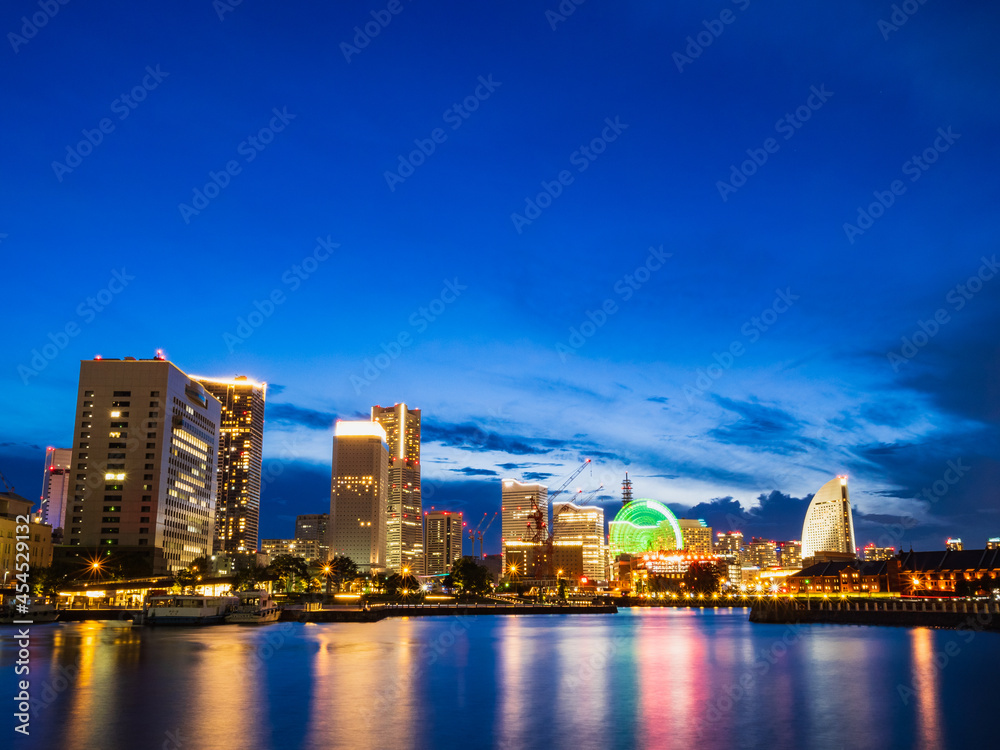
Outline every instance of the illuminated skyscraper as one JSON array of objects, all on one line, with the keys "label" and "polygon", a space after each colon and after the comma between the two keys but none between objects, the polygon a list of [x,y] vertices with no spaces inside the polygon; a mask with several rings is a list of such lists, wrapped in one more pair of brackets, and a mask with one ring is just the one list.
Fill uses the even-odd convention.
[{"label": "illuminated skyscraper", "polygon": [[740,531],[720,532],[719,531],[716,536],[715,553],[734,557],[736,562],[739,562],[743,551],[743,533]]},{"label": "illuminated skyscraper", "polygon": [[386,517],[389,455],[385,431],[379,423],[368,421],[337,421],[333,445],[330,517],[329,521],[330,555],[344,555],[351,558],[363,573],[384,571],[386,567]]},{"label": "illuminated skyscraper", "polygon": [[779,565],[783,568],[802,568],[802,546],[800,541],[796,540],[779,542],[777,548]]},{"label": "illuminated skyscraper", "polygon": [[556,543],[577,542],[582,543],[582,574],[593,582],[607,580],[606,557],[604,535],[604,509],[598,506],[579,506],[570,502],[554,502],[553,507],[553,517],[552,526]]},{"label": "illuminated skyscraper", "polygon": [[948,538],[946,541],[946,549],[950,551],[963,551],[963,541],[959,538]]},{"label": "illuminated skyscraper", "polygon": [[221,403],[194,379],[163,358],[138,360],[130,357],[123,360],[101,359],[81,362],[77,411],[75,418],[71,499],[67,516],[65,542],[87,555],[127,551],[146,561],[155,573],[186,568],[197,557],[211,554],[216,496],[216,460],[220,428]]},{"label": "illuminated skyscraper", "polygon": [[49,447],[46,452],[42,494],[40,507],[42,523],[48,524],[52,527],[54,539],[61,538],[64,525],[69,491],[72,456],[72,449],[64,449]]},{"label": "illuminated skyscraper", "polygon": [[746,563],[757,568],[764,569],[778,566],[777,544],[774,541],[761,538],[753,537],[747,549],[744,559]]},{"label": "illuminated skyscraper", "polygon": [[198,378],[198,382],[222,403],[220,437],[216,465],[218,487],[217,492],[213,551],[225,553],[257,551],[261,482],[262,455],[266,383],[257,383],[242,375],[232,379]]},{"label": "illuminated skyscraper", "polygon": [[702,520],[680,518],[678,521],[682,534],[684,550],[691,554],[710,556],[713,551],[712,529]]},{"label": "illuminated skyscraper", "polygon": [[450,572],[452,564],[462,557],[463,529],[463,514],[459,512],[432,510],[424,514],[424,538],[425,560],[424,570],[426,575],[438,575]]},{"label": "illuminated skyscraper", "polygon": [[371,420],[381,425],[385,431],[389,453],[389,485],[388,489],[386,565],[391,571],[400,572],[405,568],[416,574],[422,573],[424,560],[421,491],[420,456],[421,414],[419,409],[408,409],[405,404],[400,403],[390,407],[373,406],[371,410]]},{"label": "illuminated skyscraper", "polygon": [[513,479],[502,479],[501,511],[502,553],[505,566],[507,558],[507,542],[520,542],[528,536],[528,527],[533,510],[533,500],[538,506],[547,522],[548,512],[547,488],[543,485],[535,483],[523,483]]},{"label": "illuminated skyscraper", "polygon": [[810,502],[803,525],[802,540],[802,557],[804,561],[821,552],[833,552],[848,555],[855,555],[855,537],[846,476],[840,476],[823,485]]}]

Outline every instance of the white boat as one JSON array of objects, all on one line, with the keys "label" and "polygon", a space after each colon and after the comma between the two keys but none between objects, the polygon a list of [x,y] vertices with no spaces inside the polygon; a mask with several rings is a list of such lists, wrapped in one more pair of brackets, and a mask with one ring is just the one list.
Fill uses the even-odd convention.
[{"label": "white boat", "polygon": [[281,610],[267,592],[262,590],[238,592],[239,601],[234,611],[225,617],[226,623],[247,624],[265,624],[275,622],[279,619]]},{"label": "white boat", "polygon": [[142,623],[148,625],[187,625],[218,624],[224,622],[226,615],[233,611],[239,600],[235,596],[178,595],[167,594],[148,597],[141,619]]}]

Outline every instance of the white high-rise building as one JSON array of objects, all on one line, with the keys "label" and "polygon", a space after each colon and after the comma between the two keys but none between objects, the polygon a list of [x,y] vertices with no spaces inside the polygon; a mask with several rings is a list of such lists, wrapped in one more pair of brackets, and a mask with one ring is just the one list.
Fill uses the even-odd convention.
[{"label": "white high-rise building", "polygon": [[60,537],[64,526],[68,499],[72,459],[72,448],[65,449],[48,447],[46,454],[40,510],[42,523],[50,525],[53,531],[53,535]]},{"label": "white high-rise building", "polygon": [[[535,502],[542,514],[544,522],[548,523],[548,490],[544,485],[536,483],[523,483],[513,479],[503,479],[501,505],[502,558],[506,567],[507,553],[507,541],[516,542],[532,538],[535,531],[532,520]],[[528,527],[530,523],[532,527],[530,533]]]},{"label": "white high-rise building", "polygon": [[579,506],[571,502],[554,502],[553,507],[553,531],[556,542],[580,541],[582,545],[583,565],[583,575],[593,582],[608,580],[604,536],[604,510],[598,506]]},{"label": "white high-rise building", "polygon": [[330,556],[343,555],[351,558],[362,572],[378,572],[386,569],[386,526],[389,472],[389,455],[385,431],[379,423],[370,421],[337,421],[333,444],[330,516],[329,520]]},{"label": "white high-rise building", "polygon": [[832,552],[844,554],[856,554],[855,538],[852,513],[849,498],[846,476],[839,476],[822,486],[810,503],[804,521],[801,541],[802,545],[801,554],[803,561],[821,552]]}]

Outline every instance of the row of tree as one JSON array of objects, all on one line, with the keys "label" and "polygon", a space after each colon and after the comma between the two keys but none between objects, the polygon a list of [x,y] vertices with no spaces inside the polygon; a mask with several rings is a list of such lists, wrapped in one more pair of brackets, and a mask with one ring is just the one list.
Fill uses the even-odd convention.
[{"label": "row of tree", "polygon": [[[327,592],[340,593],[347,588],[385,593],[391,596],[418,592],[421,586],[412,574],[389,573],[362,574],[351,557],[339,555],[325,561],[306,562],[303,558],[290,555],[277,555],[266,567],[253,564],[235,572],[232,581],[232,591],[255,590],[267,581],[276,582],[276,589],[288,593],[296,592],[315,593]],[[36,596],[51,598],[69,585],[84,582],[116,582],[147,576],[148,571],[138,569],[139,562],[126,555],[112,556],[94,562],[76,563],[63,559],[50,566],[30,569],[30,581]],[[486,568],[467,558],[462,558],[454,564],[452,571],[443,581],[444,587],[470,594],[487,594],[493,586],[492,576]],[[206,555],[197,558],[185,569],[175,573],[173,583],[183,592],[191,590],[203,580],[213,577],[211,561]]]}]

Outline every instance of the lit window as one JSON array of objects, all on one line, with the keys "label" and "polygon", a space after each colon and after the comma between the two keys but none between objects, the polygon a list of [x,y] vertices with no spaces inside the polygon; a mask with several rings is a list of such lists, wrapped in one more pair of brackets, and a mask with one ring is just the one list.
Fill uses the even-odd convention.
[{"label": "lit window", "polygon": [[111,411],[110,416],[113,417],[119,417],[121,416],[121,412],[116,410],[117,411]]}]

